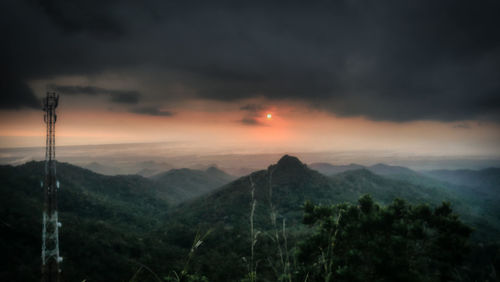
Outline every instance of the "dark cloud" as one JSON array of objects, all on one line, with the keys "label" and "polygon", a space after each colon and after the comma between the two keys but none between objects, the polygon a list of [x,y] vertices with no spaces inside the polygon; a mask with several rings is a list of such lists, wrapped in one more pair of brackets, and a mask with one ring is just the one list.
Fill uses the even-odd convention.
[{"label": "dark cloud", "polygon": [[472,127],[469,124],[465,123],[457,123],[459,124],[455,124],[453,127],[453,128],[462,129],[469,129]]},{"label": "dark cloud", "polygon": [[134,91],[125,91],[127,92],[117,93],[112,93],[111,96],[111,101],[116,103],[133,104],[137,104],[139,101],[139,93]]},{"label": "dark cloud", "polygon": [[263,124],[256,119],[251,117],[245,117],[239,121],[241,122],[241,123],[245,125],[255,126],[260,125],[262,125]]},{"label": "dark cloud", "polygon": [[257,114],[265,110],[264,106],[263,106],[259,104],[248,104],[241,107],[240,106],[240,110],[242,110],[248,112],[252,114]]},{"label": "dark cloud", "polygon": [[52,0],[40,0],[37,2],[51,22],[65,32],[70,33],[88,32],[94,34],[102,36],[104,38],[107,36],[123,36],[125,29],[116,15],[108,12],[116,6],[116,1],[102,1],[98,0],[76,1]]},{"label": "dark cloud", "polygon": [[[0,20],[3,43],[0,47],[0,59],[5,72],[19,82],[64,75],[92,75],[140,70],[166,88],[172,83],[191,90],[199,97],[227,101],[259,97],[271,99],[293,99],[340,116],[363,116],[375,120],[409,121],[426,119],[447,121],[473,119],[500,120],[500,38],[498,34],[500,2],[489,0],[478,3],[467,1],[316,1],[307,3],[303,1],[252,1],[236,3],[232,1],[164,1],[156,0],[134,1],[97,0],[85,1],[24,1],[6,0],[0,2]],[[2,109],[25,105],[28,100],[11,92],[8,99],[2,98]],[[169,95],[148,97],[160,103],[183,96],[169,91],[157,91]],[[174,73],[178,79],[173,82],[156,76],[158,71]],[[111,99],[127,101],[127,97],[111,97]]]},{"label": "dark cloud", "polygon": [[157,116],[162,116],[169,117],[174,115],[174,113],[167,111],[160,110],[159,108],[153,107],[138,107],[140,108],[135,108],[131,109],[132,114],[133,113],[146,115]]},{"label": "dark cloud", "polygon": [[258,121],[258,117],[263,115],[263,113],[265,109],[265,107],[259,104],[248,104],[241,107],[240,108],[243,112],[244,113],[244,117],[240,120],[241,123],[245,125],[253,125],[251,126],[259,125],[263,125],[262,123]]},{"label": "dark cloud", "polygon": [[13,109],[30,108],[41,109],[42,105],[40,100],[37,99],[33,93],[26,83],[18,80],[12,79],[6,79],[4,77],[0,79],[0,109]]},{"label": "dark cloud", "polygon": [[56,85],[50,85],[49,88],[53,90],[62,94],[71,95],[87,95],[91,96],[104,95],[110,96],[110,102],[129,104],[137,104],[141,95],[138,91],[121,90],[104,88],[92,86],[78,86]]}]

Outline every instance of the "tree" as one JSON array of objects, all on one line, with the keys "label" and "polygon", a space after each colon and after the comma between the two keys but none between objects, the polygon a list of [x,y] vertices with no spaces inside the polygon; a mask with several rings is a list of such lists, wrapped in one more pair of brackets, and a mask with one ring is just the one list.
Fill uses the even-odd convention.
[{"label": "tree", "polygon": [[370,196],[366,195],[360,198],[357,205],[345,203],[328,207],[314,205],[309,202],[305,204],[304,224],[317,227],[317,232],[301,243],[298,256],[302,275],[314,281],[444,281],[455,280],[463,260],[468,251],[468,239],[472,230],[460,221],[457,215],[453,213],[449,203],[445,203],[433,209],[426,205],[411,205],[403,200],[397,199],[390,205],[382,207],[375,203]]}]

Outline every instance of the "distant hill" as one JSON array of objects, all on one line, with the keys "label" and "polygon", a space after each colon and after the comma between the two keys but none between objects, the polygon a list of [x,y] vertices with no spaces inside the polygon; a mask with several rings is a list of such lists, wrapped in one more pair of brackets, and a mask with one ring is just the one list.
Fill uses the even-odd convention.
[{"label": "distant hill", "polygon": [[320,172],[325,175],[330,176],[349,171],[362,169],[366,169],[376,174],[384,176],[393,176],[414,175],[418,173],[408,168],[399,166],[393,166],[380,163],[370,166],[365,166],[357,164],[341,165],[333,165],[329,163],[311,163],[309,167]]},{"label": "distant hill", "polygon": [[94,172],[105,175],[116,175],[121,174],[121,170],[115,167],[111,166],[104,165],[100,163],[96,162],[92,162],[88,164],[83,166],[83,168],[85,168]]},{"label": "distant hill", "polygon": [[260,170],[260,168],[241,167],[224,167],[223,170],[227,172],[231,175],[233,175],[237,177],[240,177],[248,175],[255,171]]},{"label": "distant hill", "polygon": [[187,200],[200,196],[209,192],[232,181],[236,178],[213,166],[203,171],[184,168],[182,169],[173,169],[169,171],[151,176],[150,179],[154,181],[157,185],[163,187],[160,192],[176,199],[177,202],[181,202]]},{"label": "distant hill", "polygon": [[393,180],[397,180],[423,187],[429,187],[454,193],[455,192],[469,192],[461,190],[470,190],[470,188],[459,187],[451,182],[446,182],[448,179],[434,177],[429,173],[418,172],[402,166],[394,166],[380,163],[372,166],[364,166],[356,164],[344,165],[334,165],[327,163],[314,163],[309,166],[325,175],[334,177],[346,172],[363,169],[367,170],[377,175],[385,177]]},{"label": "distant hill", "polygon": [[448,182],[456,185],[460,185],[472,187],[483,192],[496,194],[498,195],[500,191],[500,168],[487,168],[489,169],[475,170],[438,170],[424,171],[423,173],[426,175],[439,180]]},{"label": "distant hill", "polygon": [[150,161],[144,161],[135,163],[137,162],[122,163],[118,165],[114,164],[104,164],[96,162],[92,162],[88,164],[83,166],[85,168],[97,173],[107,175],[116,175],[135,174],[140,175],[145,177],[149,177],[158,173],[169,170],[173,168],[173,166],[164,162]]},{"label": "distant hill", "polygon": [[430,187],[417,185],[410,182],[397,179],[388,178],[375,173],[368,169],[359,169],[361,170],[348,171],[335,175],[331,177],[335,187],[347,195],[354,193],[356,194],[346,199],[352,201],[352,198],[357,198],[363,194],[370,194],[376,200],[385,204],[392,202],[396,198],[406,199],[411,202],[418,203],[422,203],[439,204],[443,201],[451,201],[455,200],[455,196],[445,191]]},{"label": "distant hill", "polygon": [[413,176],[418,174],[418,173],[408,168],[400,166],[394,166],[380,163],[369,167],[367,169],[376,174],[384,176]]},{"label": "distant hill", "polygon": [[340,165],[333,165],[329,163],[313,163],[309,165],[310,168],[315,170],[325,175],[329,176],[341,173],[347,171],[351,170],[355,170],[365,168],[364,166],[358,164]]},{"label": "distant hill", "polygon": [[134,169],[136,174],[146,177],[149,177],[168,170],[173,169],[173,166],[169,164],[164,162],[150,161],[146,161],[136,164],[136,165]]}]

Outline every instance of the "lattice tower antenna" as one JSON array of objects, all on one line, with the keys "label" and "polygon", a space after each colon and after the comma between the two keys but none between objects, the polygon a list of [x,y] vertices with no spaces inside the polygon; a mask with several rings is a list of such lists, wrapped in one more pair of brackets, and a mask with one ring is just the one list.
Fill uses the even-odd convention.
[{"label": "lattice tower antenna", "polygon": [[58,221],[57,194],[59,187],[59,183],[56,178],[55,143],[55,125],[57,116],[55,111],[58,105],[59,95],[53,92],[47,92],[47,96],[44,100],[44,106],[43,110],[45,111],[44,120],[46,124],[46,142],[45,165],[45,178],[42,184],[44,195],[44,202],[42,236],[42,282],[47,282],[60,281],[60,275],[61,271],[59,263],[63,260],[59,253],[59,229],[62,224]]}]

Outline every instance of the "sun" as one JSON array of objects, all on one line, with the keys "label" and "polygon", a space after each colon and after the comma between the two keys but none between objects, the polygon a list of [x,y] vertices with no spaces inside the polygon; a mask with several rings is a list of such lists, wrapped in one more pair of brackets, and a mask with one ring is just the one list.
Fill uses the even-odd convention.
[{"label": "sun", "polygon": [[266,115],[267,119],[271,119],[272,118],[272,114],[270,113],[269,113]]}]

